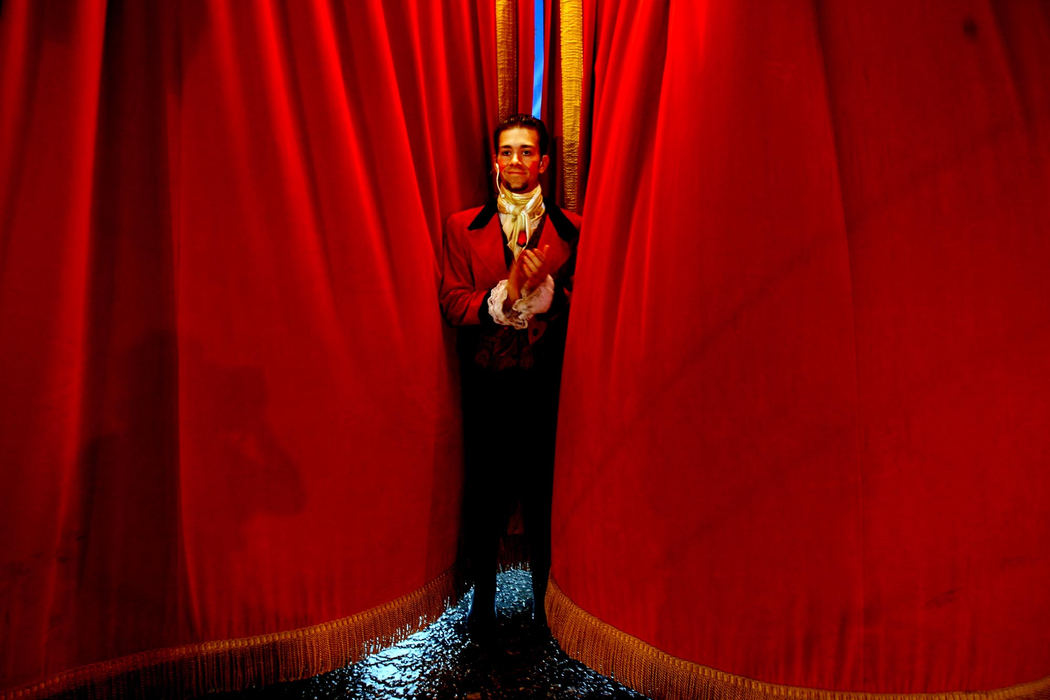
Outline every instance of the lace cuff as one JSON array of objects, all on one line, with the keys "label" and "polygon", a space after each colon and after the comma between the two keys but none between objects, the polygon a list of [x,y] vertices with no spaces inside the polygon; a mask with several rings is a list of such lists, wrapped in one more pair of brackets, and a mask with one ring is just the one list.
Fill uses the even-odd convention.
[{"label": "lace cuff", "polygon": [[501,280],[492,290],[488,299],[488,306],[489,314],[497,324],[511,326],[517,329],[526,329],[529,321],[536,314],[547,312],[553,300],[554,282],[549,274],[540,286],[527,292],[523,297],[515,301],[511,309],[505,314],[502,308],[507,297],[507,280]]}]

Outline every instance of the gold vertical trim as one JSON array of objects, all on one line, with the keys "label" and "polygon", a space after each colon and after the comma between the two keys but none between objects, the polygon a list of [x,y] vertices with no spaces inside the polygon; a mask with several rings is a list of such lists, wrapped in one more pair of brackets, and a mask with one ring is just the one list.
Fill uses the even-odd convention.
[{"label": "gold vertical trim", "polygon": [[497,82],[500,121],[517,112],[518,76],[518,57],[517,0],[496,0],[496,34]]},{"label": "gold vertical trim", "polygon": [[567,208],[576,212],[579,203],[578,196],[580,173],[580,127],[582,100],[583,56],[583,23],[582,0],[561,0],[559,7],[561,72],[562,138],[561,168],[562,172],[563,204]]}]

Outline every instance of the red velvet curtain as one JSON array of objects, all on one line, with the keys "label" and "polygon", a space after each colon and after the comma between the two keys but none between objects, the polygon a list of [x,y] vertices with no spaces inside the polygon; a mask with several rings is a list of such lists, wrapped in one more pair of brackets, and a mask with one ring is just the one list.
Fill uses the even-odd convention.
[{"label": "red velvet curtain", "polygon": [[488,136],[495,115],[494,18],[490,3],[274,2],[40,2],[5,0],[0,11],[0,582],[0,690],[35,682],[70,668],[150,649],[284,631],[352,615],[416,590],[450,568],[456,552],[461,455],[458,406],[449,332],[442,324],[436,301],[441,222],[449,212],[478,203],[487,191]]},{"label": "red velvet curtain", "polygon": [[1050,248],[1050,9],[1046,2],[591,2],[586,15],[594,84],[592,157],[562,397],[554,517],[554,580],[573,602],[604,622],[680,659],[764,682],[849,691],[932,692],[997,688],[1050,676]]},{"label": "red velvet curtain", "polygon": [[[998,688],[1050,675],[1050,480],[1050,289],[1050,12],[1046,2],[828,3],[590,2],[585,6],[590,173],[562,403],[554,526],[554,580],[575,603],[610,624],[678,658],[767,682],[886,693]],[[453,564],[461,453],[449,337],[435,306],[441,218],[483,198],[496,86],[491,2],[3,2],[0,20],[0,690],[37,682],[78,666],[151,649],[283,631],[353,615],[418,589]]]}]

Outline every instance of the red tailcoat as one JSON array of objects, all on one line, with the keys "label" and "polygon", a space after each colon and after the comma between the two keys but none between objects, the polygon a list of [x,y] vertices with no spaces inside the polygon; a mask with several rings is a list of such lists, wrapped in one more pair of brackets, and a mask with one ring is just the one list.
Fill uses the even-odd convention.
[{"label": "red tailcoat", "polygon": [[477,366],[498,370],[512,367],[529,368],[534,362],[560,365],[565,326],[575,267],[576,249],[581,221],[577,215],[562,210],[550,201],[545,201],[546,213],[538,230],[533,234],[526,248],[549,246],[547,257],[555,284],[555,294],[549,312],[533,317],[527,330],[519,330],[494,324],[487,311],[487,297],[493,287],[508,276],[513,257],[501,227],[494,199],[484,206],[461,211],[449,217],[445,229],[440,304],[446,320],[456,327],[480,326],[476,333],[467,333],[460,349],[474,353]]},{"label": "red tailcoat", "polygon": [[495,324],[488,312],[487,298],[492,288],[507,277],[513,260],[493,200],[484,206],[453,214],[446,222],[440,304],[446,320],[458,328],[457,344],[462,368],[465,470],[464,489],[464,540],[468,578],[475,584],[471,615],[491,617],[495,593],[497,543],[515,501],[520,501],[528,546],[537,619],[541,621],[550,562],[550,518],[559,386],[580,223],[580,219],[545,200],[546,214],[526,248],[549,246],[547,257],[556,287],[549,311],[532,317],[526,330]]}]

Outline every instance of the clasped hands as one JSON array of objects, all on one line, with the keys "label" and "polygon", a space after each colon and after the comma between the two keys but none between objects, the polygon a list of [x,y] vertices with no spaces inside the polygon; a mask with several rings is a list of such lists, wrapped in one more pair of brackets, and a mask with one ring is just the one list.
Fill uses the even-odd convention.
[{"label": "clasped hands", "polygon": [[547,256],[550,246],[545,244],[541,250],[527,249],[522,251],[511,267],[507,283],[507,296],[503,306],[506,313],[517,300],[543,283],[549,273],[550,266]]}]

